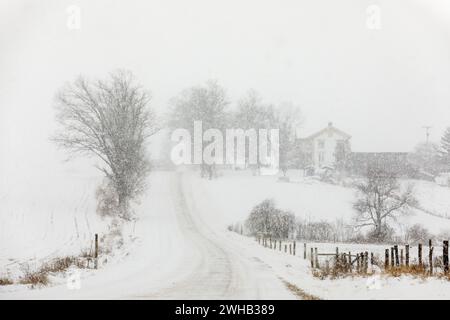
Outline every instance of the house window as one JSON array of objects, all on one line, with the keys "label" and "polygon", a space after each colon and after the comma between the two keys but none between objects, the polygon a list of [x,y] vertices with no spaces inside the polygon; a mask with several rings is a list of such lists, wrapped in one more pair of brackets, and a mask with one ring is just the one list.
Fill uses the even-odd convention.
[{"label": "house window", "polygon": [[319,149],[323,149],[325,146],[325,141],[323,140],[318,140],[318,147]]}]

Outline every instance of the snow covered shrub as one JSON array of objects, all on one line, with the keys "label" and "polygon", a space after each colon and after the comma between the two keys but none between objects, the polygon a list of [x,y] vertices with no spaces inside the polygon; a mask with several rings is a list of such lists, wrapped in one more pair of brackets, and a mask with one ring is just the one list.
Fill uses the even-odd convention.
[{"label": "snow covered shrub", "polygon": [[297,223],[297,238],[310,241],[335,241],[335,236],[333,228],[330,223],[325,221],[315,222],[300,220]]},{"label": "snow covered shrub", "polygon": [[314,221],[303,219],[298,219],[296,223],[296,231],[297,239],[301,240],[312,241],[335,242],[346,242],[351,241],[355,237],[355,233],[352,227],[347,225],[342,219],[336,220],[335,222],[321,221]]},{"label": "snow covered shrub", "polygon": [[292,213],[276,208],[275,203],[273,199],[266,199],[253,208],[245,223],[246,227],[252,235],[265,234],[275,238],[288,238],[290,234],[293,230],[295,225],[295,217]]},{"label": "snow covered shrub", "polygon": [[405,235],[405,242],[411,244],[424,243],[433,238],[432,236],[427,229],[419,224],[414,224],[406,230]]},{"label": "snow covered shrub", "polygon": [[290,182],[290,180],[289,176],[280,176],[279,178],[278,176],[278,181],[283,182]]},{"label": "snow covered shrub", "polygon": [[372,243],[389,242],[396,242],[395,230],[389,226],[385,225],[380,229],[381,231],[377,230],[377,228],[374,228],[369,231],[366,236],[366,242]]},{"label": "snow covered shrub", "polygon": [[100,244],[99,245],[99,253],[103,255],[108,255],[117,250],[121,248],[124,244],[123,230],[122,229],[123,225],[121,219],[114,218],[111,223],[108,227],[108,232],[102,236],[99,240]]},{"label": "snow covered shrub", "polygon": [[326,168],[319,169],[317,172],[320,181],[327,183],[333,184],[337,184],[337,182],[335,178],[335,172],[333,168],[332,168],[324,167]]},{"label": "snow covered shrub", "polygon": [[[22,264],[21,267],[22,275],[19,280],[19,283],[24,284],[30,284],[33,288],[37,285],[45,286],[50,282],[48,278],[48,274],[54,274],[64,272],[71,267],[74,266],[78,268],[87,268],[81,255],[79,256],[72,256],[58,257],[43,263],[41,266],[32,270],[28,264]],[[0,285],[2,285],[1,281]]]},{"label": "snow covered shrub", "polygon": [[32,286],[32,288],[33,288],[38,285],[44,286],[48,284],[49,280],[46,272],[42,271],[43,270],[32,271],[29,265],[28,264],[25,264],[21,265],[21,270],[23,274],[23,276],[21,277],[19,282],[22,284],[28,284]]},{"label": "snow covered shrub", "polygon": [[99,215],[103,217],[111,216],[116,216],[118,212],[118,199],[114,187],[109,179],[105,179],[103,183],[98,187],[96,191],[97,207],[96,211]]},{"label": "snow covered shrub", "polygon": [[83,268],[85,267],[82,261],[82,260],[77,257],[73,256],[67,256],[65,257],[60,257],[56,258],[51,261],[45,263],[39,268],[39,272],[47,274],[48,273],[53,273],[62,272],[66,270],[71,266],[75,266],[79,268]]}]

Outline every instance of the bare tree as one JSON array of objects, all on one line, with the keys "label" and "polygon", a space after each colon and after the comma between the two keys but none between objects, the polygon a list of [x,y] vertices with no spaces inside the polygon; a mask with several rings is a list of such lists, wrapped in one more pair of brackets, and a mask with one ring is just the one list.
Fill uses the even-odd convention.
[{"label": "bare tree", "polygon": [[73,155],[80,154],[94,156],[102,161],[103,166],[97,166],[106,176],[108,189],[113,189],[116,212],[109,212],[125,219],[130,219],[129,202],[144,190],[146,177],[149,169],[145,145],[146,139],[157,131],[154,125],[154,116],[148,107],[150,97],[140,86],[135,84],[133,76],[130,72],[122,71],[116,71],[106,80],[89,81],[81,76],[74,82],[63,87],[56,96],[57,121],[60,126],[53,139],[59,147],[69,150]]},{"label": "bare tree", "polygon": [[279,166],[285,178],[288,170],[288,169],[294,167],[298,161],[299,155],[295,147],[296,141],[296,133],[302,122],[302,116],[299,108],[291,103],[287,102],[279,106],[276,111],[276,118],[275,123],[279,130],[279,135],[280,139],[279,144]]},{"label": "bare tree", "polygon": [[[219,85],[217,81],[208,80],[205,85],[195,86],[185,90],[171,101],[172,110],[169,116],[169,126],[172,128],[183,128],[188,130],[193,137],[194,133],[194,121],[202,121],[202,129],[205,131],[212,128],[224,131],[229,120],[227,110],[229,103],[226,94],[225,89]],[[207,176],[211,179],[216,174],[214,165],[208,165],[202,161],[201,168],[201,177]],[[205,147],[205,144],[203,144],[202,155]]]},{"label": "bare tree", "polygon": [[354,204],[354,208],[357,212],[356,219],[357,227],[368,226],[374,226],[373,237],[379,241],[383,240],[388,230],[387,219],[395,219],[403,211],[409,207],[416,204],[416,200],[413,194],[412,186],[410,184],[403,189],[401,188],[397,178],[393,173],[381,169],[369,168],[365,181],[356,184],[358,198]]},{"label": "bare tree", "polygon": [[[243,97],[238,100],[236,110],[232,115],[232,121],[234,126],[244,130],[255,129],[258,133],[260,129],[269,129],[275,125],[275,113],[274,108],[272,105],[264,103],[262,97],[255,90],[251,89]],[[261,166],[260,157],[259,143],[261,138],[258,134],[257,138],[258,146],[256,151],[257,153],[257,165],[258,173]],[[246,149],[246,164],[248,163],[249,155],[249,151]]]}]

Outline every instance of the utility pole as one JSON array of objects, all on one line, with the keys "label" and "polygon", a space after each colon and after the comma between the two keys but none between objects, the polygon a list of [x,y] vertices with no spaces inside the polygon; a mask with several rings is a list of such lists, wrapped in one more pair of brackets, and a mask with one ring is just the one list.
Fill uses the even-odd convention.
[{"label": "utility pole", "polygon": [[424,130],[425,128],[426,134],[426,144],[430,143],[429,142],[429,140],[430,132],[429,132],[432,127],[433,126],[423,126]]}]

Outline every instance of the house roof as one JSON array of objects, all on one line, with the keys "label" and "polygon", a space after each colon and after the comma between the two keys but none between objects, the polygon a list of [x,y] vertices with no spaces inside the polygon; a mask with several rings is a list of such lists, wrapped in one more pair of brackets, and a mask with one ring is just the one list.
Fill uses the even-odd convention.
[{"label": "house roof", "polygon": [[333,126],[334,125],[330,122],[327,127],[326,127],[323,129],[304,138],[301,138],[301,140],[309,140],[313,139],[318,136],[326,132],[330,132],[331,131],[343,136],[346,139],[350,139],[351,137],[352,136],[348,134],[341,130],[340,130]]}]

